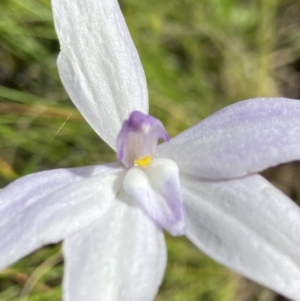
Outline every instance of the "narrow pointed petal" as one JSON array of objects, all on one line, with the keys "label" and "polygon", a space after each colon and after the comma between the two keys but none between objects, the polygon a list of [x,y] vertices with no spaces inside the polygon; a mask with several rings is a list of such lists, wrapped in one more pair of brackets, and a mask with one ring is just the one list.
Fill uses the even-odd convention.
[{"label": "narrow pointed petal", "polygon": [[46,244],[55,243],[61,240],[88,225],[93,221],[100,218],[109,208],[121,185],[122,170],[117,163],[108,165],[68,169],[60,169],[36,173],[17,180],[0,191],[0,269],[4,268],[38,248]]},{"label": "narrow pointed petal", "polygon": [[251,174],[282,163],[300,159],[300,100],[277,98],[261,98],[259,99],[252,99],[234,104],[216,113],[172,139],[169,143],[165,143],[158,148],[159,156],[167,157],[177,162],[181,171],[188,174],[198,176],[204,179],[228,179]]},{"label": "narrow pointed petal", "polygon": [[132,110],[137,110],[148,113],[148,96],[145,75],[137,52],[131,38],[117,0],[52,0],[52,5],[56,30],[61,46],[61,52],[58,59],[58,66],[61,79],[71,99],[88,122],[103,140],[116,150],[116,141],[117,135],[121,128],[122,123]]},{"label": "narrow pointed petal", "polygon": [[180,184],[178,167],[175,162],[168,159],[158,158],[160,159],[154,159],[144,171],[139,168],[131,168],[127,173],[124,179],[123,186],[124,190],[138,202],[141,207],[152,220],[169,232],[174,236],[183,235],[185,232],[185,217]]},{"label": "narrow pointed petal", "polygon": [[84,300],[95,301],[152,301],[156,295],[164,274],[166,262],[166,249],[162,231],[137,207],[128,204],[121,198],[115,200],[114,205],[104,216],[85,229],[64,241],[65,272],[63,284],[64,288],[64,301],[80,301]]},{"label": "narrow pointed petal", "polygon": [[183,175],[181,179],[186,210],[187,222],[186,235],[197,247],[217,261],[229,267],[247,277],[270,288],[279,293],[294,300],[300,300],[300,208],[266,180],[258,175],[251,176],[236,180],[215,182],[202,182],[195,177]]}]

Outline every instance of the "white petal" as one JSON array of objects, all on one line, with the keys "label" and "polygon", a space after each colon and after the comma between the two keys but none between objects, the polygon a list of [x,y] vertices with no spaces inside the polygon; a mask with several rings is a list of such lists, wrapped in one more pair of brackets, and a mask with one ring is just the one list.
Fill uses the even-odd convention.
[{"label": "white petal", "polygon": [[164,274],[166,262],[166,251],[163,233],[139,208],[127,204],[122,197],[115,200],[114,206],[101,218],[85,229],[73,236],[66,239],[64,244],[65,272],[63,284],[64,288],[64,301],[81,301],[85,300],[92,301],[152,301],[156,295]]},{"label": "white petal", "polygon": [[116,149],[116,139],[122,123],[132,110],[138,110],[148,113],[148,99],[145,75],[137,52],[131,38],[117,1],[113,0],[52,0],[52,5],[56,30],[61,46],[61,51],[58,61],[59,72],[64,86],[73,102],[98,135],[114,149]]},{"label": "white petal", "polygon": [[181,172],[207,179],[229,179],[256,173],[272,166],[300,159],[300,100],[280,98],[259,98],[238,102],[219,111],[175,137],[168,143],[164,143],[158,147],[158,156],[170,158],[178,164]]},{"label": "white petal", "polygon": [[257,175],[236,180],[215,182],[202,182],[190,176],[183,175],[181,179],[185,204],[186,204],[187,225],[186,236],[202,250],[217,261],[227,266],[249,278],[266,286],[289,298],[300,300],[300,212],[299,207],[263,178]]},{"label": "white petal", "polygon": [[179,177],[179,172],[177,164],[173,161],[168,159],[158,158],[153,160],[145,171],[135,167],[128,170],[124,179],[123,186],[124,190],[137,201],[146,214],[155,222],[169,232],[174,236],[183,235],[185,231],[185,216]]},{"label": "white petal", "polygon": [[122,168],[121,170],[118,163],[108,165],[69,169],[61,169],[42,172],[30,175],[17,180],[0,191],[0,269],[2,269],[38,248],[46,244],[55,243],[61,240],[88,225],[94,220],[99,218],[108,210],[120,187],[122,176]]}]

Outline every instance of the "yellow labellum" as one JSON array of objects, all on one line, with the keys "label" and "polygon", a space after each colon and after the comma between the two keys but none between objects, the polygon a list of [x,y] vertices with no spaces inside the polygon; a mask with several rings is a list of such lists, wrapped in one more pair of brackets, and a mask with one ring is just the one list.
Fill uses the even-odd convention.
[{"label": "yellow labellum", "polygon": [[150,163],[152,158],[151,155],[148,155],[148,156],[138,159],[134,160],[134,164],[137,165],[142,168],[147,168]]}]

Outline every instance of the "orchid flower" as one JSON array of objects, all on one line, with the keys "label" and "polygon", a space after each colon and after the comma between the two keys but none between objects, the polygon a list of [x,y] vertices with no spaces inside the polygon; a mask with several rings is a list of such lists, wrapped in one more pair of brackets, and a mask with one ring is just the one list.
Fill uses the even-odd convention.
[{"label": "orchid flower", "polygon": [[[41,246],[63,240],[65,271],[63,283],[65,301],[133,301],[149,301],[154,299],[164,274],[166,263],[166,251],[163,230],[175,236],[185,235],[202,251],[217,261],[251,279],[295,300],[300,300],[300,211],[297,205],[257,173],[271,166],[300,159],[300,101],[281,98],[262,98],[246,100],[230,106],[216,113],[170,140],[162,123],[148,114],[148,100],[145,76],[137,53],[116,0],[52,0],[55,25],[61,47],[58,62],[59,73],[69,96],[95,132],[117,152],[118,163],[40,172],[20,178],[0,191],[0,268],[3,269]],[[157,146],[159,139],[166,141]]]}]

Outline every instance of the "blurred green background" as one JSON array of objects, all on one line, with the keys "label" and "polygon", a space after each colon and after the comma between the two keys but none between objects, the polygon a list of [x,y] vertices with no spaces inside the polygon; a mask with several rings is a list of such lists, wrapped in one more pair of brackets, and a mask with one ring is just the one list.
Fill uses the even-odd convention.
[{"label": "blurred green background", "polygon": [[[143,64],[148,82],[151,114],[162,119],[171,137],[226,105],[244,99],[261,96],[284,96],[300,99],[300,0],[163,0],[122,0],[120,3]],[[115,154],[98,137],[75,109],[64,90],[59,79],[55,63],[59,48],[53,26],[50,0],[0,0],[0,188],[19,176],[36,171],[56,168],[98,164],[115,160]],[[215,263],[197,250],[186,240],[167,237],[169,262],[165,277],[156,301],[272,301],[285,299],[239,276]],[[24,259],[0,274],[0,301],[9,300],[61,300],[61,284],[63,264],[59,245],[46,247]]]}]

